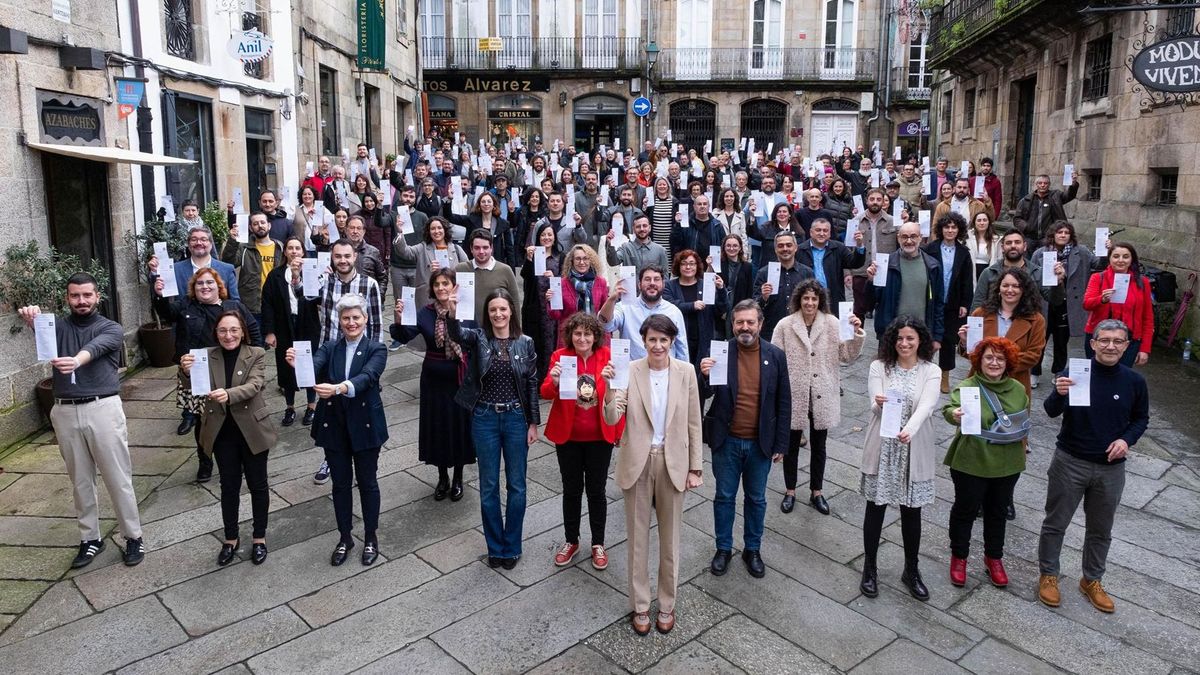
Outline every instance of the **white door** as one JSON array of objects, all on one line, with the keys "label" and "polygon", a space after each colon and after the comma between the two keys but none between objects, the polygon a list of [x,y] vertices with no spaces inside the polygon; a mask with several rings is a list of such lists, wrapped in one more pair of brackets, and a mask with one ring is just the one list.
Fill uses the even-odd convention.
[{"label": "white door", "polygon": [[854,79],[856,64],[855,48],[856,44],[856,32],[857,4],[856,0],[826,0],[824,10],[823,44],[824,48],[822,78],[827,79]]},{"label": "white door", "polygon": [[748,76],[752,79],[778,78],[782,76],[783,68],[782,36],[783,26],[783,0],[754,0],[751,21],[751,39],[748,68]]},{"label": "white door", "polygon": [[617,64],[619,43],[617,17],[617,0],[585,0],[584,5],[583,38],[583,59],[585,68],[615,68]]},{"label": "white door", "polygon": [[496,35],[503,39],[503,49],[497,56],[497,66],[503,68],[511,67],[518,68],[529,68],[532,62],[533,44],[531,18],[531,8],[532,0],[496,0]]},{"label": "white door", "polygon": [[711,55],[712,0],[680,0],[677,21],[677,34],[675,54],[675,74],[678,79],[708,79],[711,67]]},{"label": "white door", "polygon": [[422,58],[424,67],[431,68],[445,68],[447,57],[445,24],[446,26],[445,0],[426,0],[420,4],[419,27],[422,46]]},{"label": "white door", "polygon": [[854,113],[841,113],[815,112],[811,114],[810,131],[810,155],[813,159],[823,154],[832,154],[835,158],[840,156],[844,145],[855,149],[857,145],[858,123],[858,115]]}]

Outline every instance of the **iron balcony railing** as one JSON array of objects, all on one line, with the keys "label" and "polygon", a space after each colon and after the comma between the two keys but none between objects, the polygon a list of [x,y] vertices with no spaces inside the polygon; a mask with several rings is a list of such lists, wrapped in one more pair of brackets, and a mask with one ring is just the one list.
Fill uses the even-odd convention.
[{"label": "iron balcony railing", "polygon": [[[936,60],[944,58],[981,35],[989,33],[1013,18],[1038,5],[1045,4],[1045,0],[947,0],[944,5],[934,11],[930,23],[930,45],[932,49],[931,59]],[[1055,7],[1047,9],[1059,10]]]},{"label": "iron balcony railing", "polygon": [[907,67],[893,67],[890,72],[891,82],[891,96],[893,100],[920,101],[929,101],[931,97],[932,71],[928,70],[923,71],[912,71]]},{"label": "iron balcony railing", "polygon": [[655,77],[668,81],[737,81],[762,80],[787,81],[867,81],[875,79],[876,51],[871,49],[819,48],[671,48],[662,50],[655,68]]},{"label": "iron balcony railing", "polygon": [[645,55],[640,38],[598,37],[501,37],[502,49],[498,51],[480,51],[480,38],[454,38],[422,37],[421,42],[422,67],[433,70],[488,71],[511,69],[516,70],[566,71],[599,70],[639,74],[644,69]]}]

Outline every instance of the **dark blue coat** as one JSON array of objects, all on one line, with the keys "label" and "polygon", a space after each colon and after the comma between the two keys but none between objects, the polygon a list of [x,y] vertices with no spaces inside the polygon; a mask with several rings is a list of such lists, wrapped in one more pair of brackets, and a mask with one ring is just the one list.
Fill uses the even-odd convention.
[{"label": "dark blue coat", "polygon": [[[944,330],[943,301],[943,280],[940,260],[921,250],[919,253],[925,265],[928,281],[925,317],[917,317],[924,321],[935,342],[942,342]],[[900,301],[901,290],[900,251],[890,253],[886,286],[882,288],[874,287],[876,302],[874,310],[876,336],[881,336],[886,328],[896,317]]]},{"label": "dark blue coat", "polygon": [[[759,415],[757,445],[768,458],[775,454],[787,454],[792,414],[791,392],[785,355],[782,350],[764,339],[760,338],[759,345],[761,358],[759,388]],[[729,340],[728,385],[711,387],[713,400],[705,420],[705,435],[710,448],[718,452],[728,438],[737,394],[738,372],[738,344],[736,339]]]},{"label": "dark blue coat", "polygon": [[[355,390],[354,398],[340,395],[318,400],[311,435],[317,445],[327,450],[357,452],[378,448],[388,440],[387,424],[380,395],[380,379],[387,362],[387,349],[382,343],[369,341],[364,335],[351,362],[349,379]],[[340,383],[344,381],[346,340],[343,336],[337,340],[324,343],[312,356],[317,383]]]},{"label": "dark blue coat", "polygon": [[[698,345],[693,346],[689,345],[693,363],[698,364],[700,359],[708,358],[710,350],[710,343],[715,337],[715,329],[720,317],[724,315],[727,308],[725,288],[716,288],[715,305],[706,305],[703,310],[697,311],[694,304],[684,300],[681,284],[677,277],[668,281],[663,288],[662,298],[679,308],[686,322],[698,321]],[[697,281],[698,299],[702,293],[702,278]]]}]

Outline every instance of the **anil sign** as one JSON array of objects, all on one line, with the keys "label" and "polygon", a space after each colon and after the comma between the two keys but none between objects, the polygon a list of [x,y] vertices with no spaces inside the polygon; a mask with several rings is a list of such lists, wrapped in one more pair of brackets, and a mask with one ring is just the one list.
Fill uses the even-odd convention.
[{"label": "anil sign", "polygon": [[273,40],[257,30],[249,30],[234,34],[227,46],[228,53],[234,58],[246,63],[258,62],[267,58],[271,53],[273,46]]},{"label": "anil sign", "polygon": [[1130,67],[1133,75],[1137,81],[1148,88],[1164,92],[1181,93],[1200,91],[1200,36],[1187,36],[1160,42],[1144,49],[1136,55]]}]

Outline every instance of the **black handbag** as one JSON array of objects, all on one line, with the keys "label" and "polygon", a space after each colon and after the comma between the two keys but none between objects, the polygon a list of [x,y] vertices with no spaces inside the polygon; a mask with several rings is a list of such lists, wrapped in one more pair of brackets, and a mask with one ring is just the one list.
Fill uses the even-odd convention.
[{"label": "black handbag", "polygon": [[990,427],[982,430],[980,436],[991,444],[1009,444],[1024,440],[1028,435],[1031,425],[1030,411],[1026,408],[1014,413],[1008,413],[1004,411],[993,393],[985,387],[981,386],[979,391],[996,418]]}]

